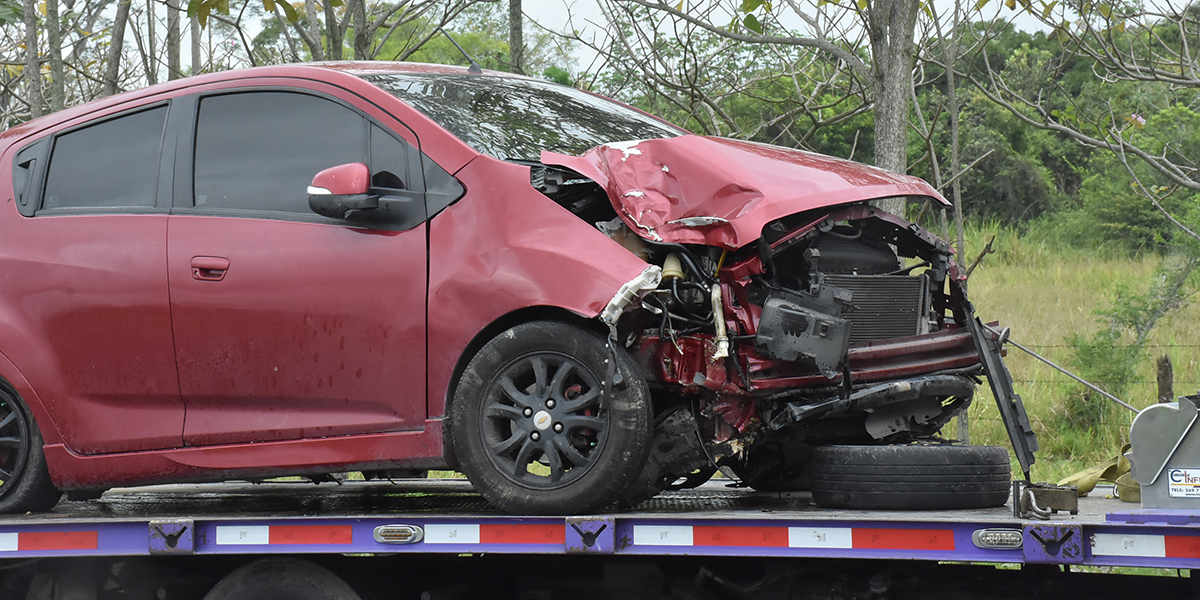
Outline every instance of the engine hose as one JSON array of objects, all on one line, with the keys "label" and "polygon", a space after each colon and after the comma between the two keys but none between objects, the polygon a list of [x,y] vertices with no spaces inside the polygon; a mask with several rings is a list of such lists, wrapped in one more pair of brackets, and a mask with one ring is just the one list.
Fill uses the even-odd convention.
[{"label": "engine hose", "polygon": [[680,244],[664,242],[659,242],[643,239],[644,242],[653,246],[674,250],[678,252],[681,259],[688,267],[699,279],[712,283],[716,283],[716,278],[699,268],[698,261],[692,251],[688,248]]}]

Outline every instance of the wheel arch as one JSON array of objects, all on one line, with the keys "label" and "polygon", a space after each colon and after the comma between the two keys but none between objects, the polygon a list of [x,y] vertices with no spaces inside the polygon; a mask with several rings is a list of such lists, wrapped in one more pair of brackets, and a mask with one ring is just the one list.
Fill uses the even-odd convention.
[{"label": "wheel arch", "polygon": [[[596,318],[587,318],[564,308],[553,306],[531,306],[512,311],[494,320],[482,329],[471,339],[455,364],[444,398],[444,419],[448,419],[452,408],[452,401],[457,391],[463,373],[470,362],[487,343],[504,331],[521,324],[537,321],[552,321],[565,323],[607,335],[606,330],[602,323]],[[443,435],[444,457],[449,467],[457,469],[458,463],[450,444],[448,436]]]},{"label": "wheel arch", "polygon": [[34,390],[18,367],[4,353],[0,351],[0,389],[15,395],[28,409],[43,438],[44,445],[63,444],[62,437],[50,416],[43,402]]}]

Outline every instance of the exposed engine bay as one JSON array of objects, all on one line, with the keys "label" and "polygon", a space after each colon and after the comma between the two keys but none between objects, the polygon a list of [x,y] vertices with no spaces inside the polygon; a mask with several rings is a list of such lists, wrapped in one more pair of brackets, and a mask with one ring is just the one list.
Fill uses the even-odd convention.
[{"label": "exposed engine bay", "polygon": [[[604,190],[589,179],[564,169],[535,165],[532,170],[533,186],[662,271],[660,284],[641,299],[641,309],[625,312],[618,325],[618,338],[642,364],[654,395],[658,438],[645,481],[647,497],[660,490],[700,484],[719,468],[746,485],[761,489],[803,489],[806,458],[816,445],[902,443],[935,438],[943,426],[968,406],[984,371],[969,324],[972,320],[960,283],[962,279],[948,244],[918,226],[861,202],[787,216],[769,223],[756,243],[736,249],[652,241],[634,232],[617,215]],[[702,228],[720,221],[697,218],[692,226]]]}]

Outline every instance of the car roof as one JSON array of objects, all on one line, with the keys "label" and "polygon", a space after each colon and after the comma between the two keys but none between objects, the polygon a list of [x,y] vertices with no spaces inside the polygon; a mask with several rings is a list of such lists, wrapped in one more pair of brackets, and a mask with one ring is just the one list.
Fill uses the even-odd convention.
[{"label": "car roof", "polygon": [[[212,83],[253,78],[287,77],[328,81],[344,75],[357,77],[361,75],[386,74],[472,75],[465,66],[444,65],[408,62],[366,61],[333,61],[329,62],[296,63],[255,67],[202,74],[136,89],[71,107],[27,122],[0,133],[0,139],[9,140],[21,138],[63,122],[126,103],[135,103],[141,99],[153,96],[171,97],[186,93],[187,89]],[[504,72],[485,70],[481,75],[520,79],[531,79],[524,76]]]}]

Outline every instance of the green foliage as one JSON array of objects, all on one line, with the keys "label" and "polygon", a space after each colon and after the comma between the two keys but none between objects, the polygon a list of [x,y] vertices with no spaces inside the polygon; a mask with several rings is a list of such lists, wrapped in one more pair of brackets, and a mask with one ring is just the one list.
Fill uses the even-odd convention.
[{"label": "green foliage", "polygon": [[21,23],[24,17],[24,12],[22,3],[15,0],[2,0],[0,3],[0,24]]},{"label": "green foliage", "polygon": [[544,79],[558,83],[562,85],[572,85],[571,76],[568,70],[552,65],[545,68],[542,73]]},{"label": "green foliage", "polygon": [[[1072,361],[1080,376],[1092,382],[1099,382],[1106,391],[1120,398],[1125,395],[1142,362],[1146,357],[1146,343],[1151,331],[1160,320],[1183,307],[1192,292],[1192,276],[1200,259],[1196,254],[1167,256],[1162,259],[1148,291],[1140,293],[1123,284],[1117,286],[1109,307],[1095,311],[1103,327],[1091,336],[1071,335],[1066,338],[1073,350]],[[1067,396],[1064,413],[1061,417],[1064,425],[1081,432],[1098,432],[1107,425],[1114,411],[1112,403],[1091,390],[1079,388]]]}]

